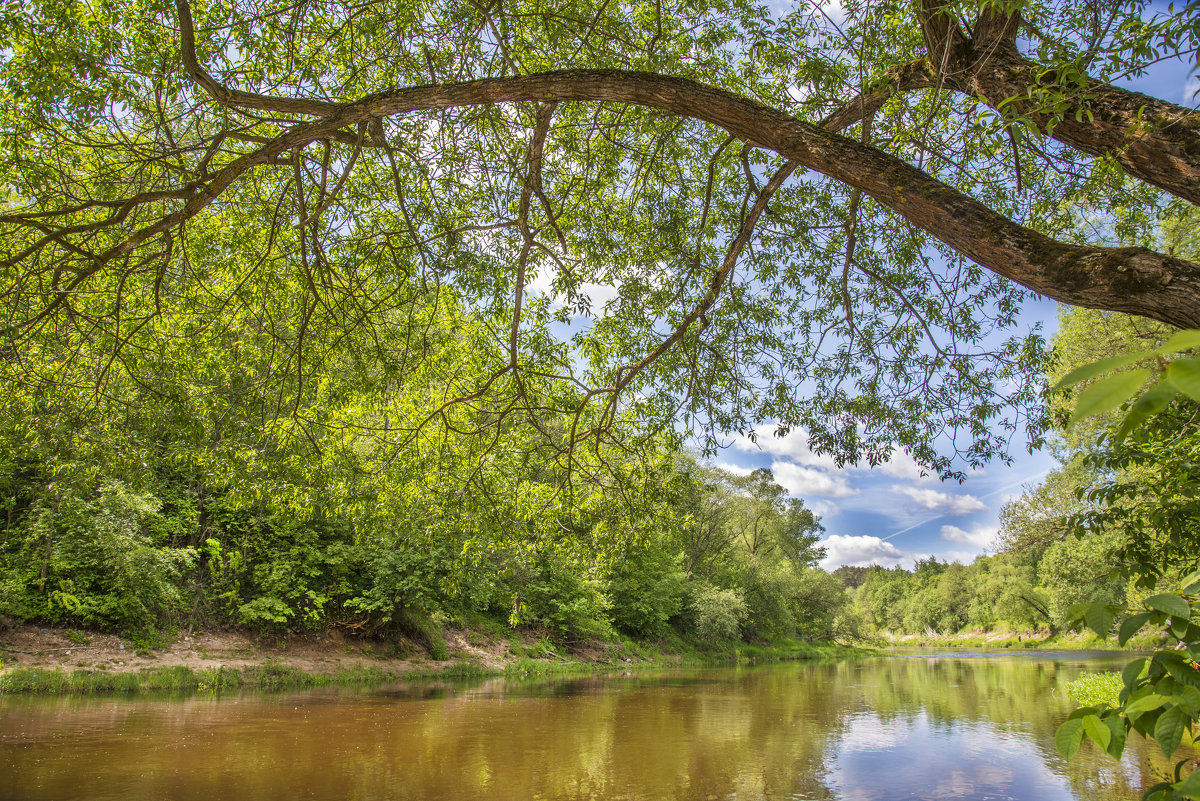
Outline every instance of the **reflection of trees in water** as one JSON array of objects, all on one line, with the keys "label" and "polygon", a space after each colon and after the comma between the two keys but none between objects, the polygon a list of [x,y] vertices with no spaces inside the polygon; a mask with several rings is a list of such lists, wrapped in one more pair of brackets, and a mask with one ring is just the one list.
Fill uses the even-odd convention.
[{"label": "reflection of trees in water", "polygon": [[1099,801],[1123,801],[1140,798],[1145,788],[1161,780],[1169,765],[1155,747],[1131,735],[1123,763],[1116,763],[1096,750],[1067,762],[1059,756],[1053,745],[1054,731],[1075,705],[1066,696],[1065,685],[1084,669],[1097,670],[1097,664],[1074,658],[1058,662],[1029,658],[894,658],[857,665],[848,663],[836,666],[843,681],[851,682],[864,671],[871,675],[870,681],[857,680],[863,687],[866,700],[883,722],[898,718],[910,719],[923,711],[933,726],[949,727],[967,721],[984,723],[993,736],[1016,734],[1029,735],[1047,769],[1066,778],[1075,798]]},{"label": "reflection of trees in water", "polygon": [[[1021,757],[1066,777],[1077,799],[1128,801],[1139,798],[1145,767],[1120,768],[1100,756],[1064,764],[1053,751],[1053,732],[1069,705],[1061,686],[1079,672],[1076,665],[1019,659],[881,659],[829,665],[797,664],[678,677],[592,678],[519,686],[489,683],[435,697],[396,698],[385,695],[307,695],[165,702],[91,701],[81,704],[3,706],[7,730],[37,732],[34,746],[0,737],[0,786],[10,786],[30,800],[72,795],[84,770],[97,798],[109,790],[126,801],[144,798],[206,799],[223,795],[264,799],[490,799],[701,799],[733,795],[743,799],[836,798],[822,782],[839,780],[839,748],[887,746],[882,735],[919,737],[913,726],[977,743],[995,735],[1020,744]],[[861,776],[862,781],[887,786],[888,776]],[[1130,743],[1135,756],[1149,752],[1141,743]],[[997,747],[994,761],[1003,773],[1003,750]],[[914,778],[934,784],[934,775]]]}]

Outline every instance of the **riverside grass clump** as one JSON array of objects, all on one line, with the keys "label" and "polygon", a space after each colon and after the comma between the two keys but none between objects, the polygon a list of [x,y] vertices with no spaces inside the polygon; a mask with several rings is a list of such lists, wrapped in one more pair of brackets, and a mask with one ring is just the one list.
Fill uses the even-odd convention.
[{"label": "riverside grass clump", "polygon": [[[38,668],[14,668],[0,672],[0,694],[69,695],[132,694],[147,692],[218,692],[232,690],[252,690],[272,692],[332,686],[344,687],[378,685],[411,677],[377,667],[360,665],[331,674],[309,673],[291,665],[269,662],[264,664],[244,667],[193,668],[181,666],[144,669],[138,672],[113,672],[81,669],[72,671]],[[456,665],[446,672],[437,675],[469,676],[468,671],[455,672]]]},{"label": "riverside grass clump", "polygon": [[1082,706],[1101,706],[1116,707],[1120,701],[1118,697],[1123,686],[1121,674],[1115,671],[1111,672],[1084,674],[1064,686],[1070,698]]}]

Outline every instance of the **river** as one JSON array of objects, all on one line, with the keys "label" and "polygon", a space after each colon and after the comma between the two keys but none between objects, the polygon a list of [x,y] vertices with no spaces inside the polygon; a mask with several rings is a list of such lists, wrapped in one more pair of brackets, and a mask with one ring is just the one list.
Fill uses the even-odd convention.
[{"label": "river", "polygon": [[1087,744],[1069,764],[1057,756],[1053,733],[1071,707],[1062,686],[1081,671],[1116,667],[1121,658],[1070,654],[956,654],[925,653],[822,664],[807,663],[519,682],[497,679],[463,685],[398,685],[369,690],[154,698],[0,698],[0,799],[7,801],[250,799],[319,799],[323,801],[493,801],[661,799],[838,799],[842,801],[899,801],[905,799],[1060,801],[1132,801],[1158,779],[1167,763],[1159,752],[1132,735],[1124,761],[1113,762]]}]

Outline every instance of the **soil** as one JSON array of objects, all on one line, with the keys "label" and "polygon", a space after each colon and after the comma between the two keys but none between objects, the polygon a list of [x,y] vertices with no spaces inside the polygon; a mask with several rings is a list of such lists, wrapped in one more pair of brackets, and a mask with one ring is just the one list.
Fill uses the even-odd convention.
[{"label": "soil", "polygon": [[[400,637],[384,640],[355,637],[335,631],[314,635],[290,635],[285,638],[260,638],[227,630],[180,635],[173,641],[150,648],[136,646],[131,641],[112,634],[30,625],[0,625],[0,661],[7,667],[78,669],[98,669],[133,673],[143,668],[186,666],[193,669],[260,665],[266,662],[282,663],[313,674],[331,674],[365,664],[394,673],[431,670],[452,663],[431,661],[421,645]],[[515,659],[508,640],[495,640],[475,631],[447,629],[444,633],[451,660],[469,660],[489,669],[501,669]]]}]

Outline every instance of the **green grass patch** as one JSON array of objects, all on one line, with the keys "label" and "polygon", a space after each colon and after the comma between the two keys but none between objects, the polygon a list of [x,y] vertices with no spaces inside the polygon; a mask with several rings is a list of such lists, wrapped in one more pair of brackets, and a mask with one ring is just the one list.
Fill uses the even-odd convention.
[{"label": "green grass patch", "polygon": [[[309,673],[289,665],[270,662],[241,669],[234,667],[207,668],[196,670],[183,666],[144,669],[138,672],[114,672],[81,669],[70,672],[38,668],[16,668],[0,672],[0,695],[11,694],[61,695],[126,694],[157,692],[218,692],[243,689],[273,692],[331,686],[349,687],[378,685],[403,679],[406,675],[372,666],[360,665],[333,673]],[[479,666],[451,666],[446,673],[460,676],[479,675]]]},{"label": "green grass patch", "polygon": [[1095,706],[1104,705],[1115,708],[1119,702],[1118,698],[1123,686],[1121,674],[1117,672],[1083,674],[1076,679],[1067,683],[1065,689],[1071,699],[1083,706]]}]

